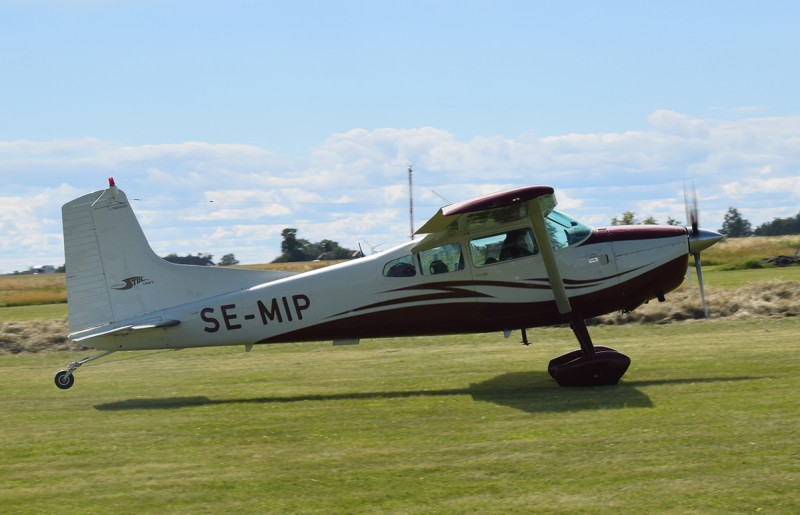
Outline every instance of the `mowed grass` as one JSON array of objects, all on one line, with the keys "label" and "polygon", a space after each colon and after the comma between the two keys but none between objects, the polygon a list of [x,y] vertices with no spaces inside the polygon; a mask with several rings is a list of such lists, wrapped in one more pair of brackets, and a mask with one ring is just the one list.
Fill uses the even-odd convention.
[{"label": "mowed grass", "polygon": [[[703,266],[703,274],[704,284],[706,288],[736,289],[746,285],[762,282],[781,281],[800,281],[800,266],[793,265],[788,267],[772,267],[761,269],[731,270],[721,270],[717,267],[713,266]],[[697,285],[694,266],[691,269],[691,279],[683,284],[694,287],[698,286]]]},{"label": "mowed grass", "polygon": [[32,305],[26,306],[0,307],[0,322],[6,322],[25,321],[66,318],[68,314],[68,310],[66,302],[59,304]]},{"label": "mowed grass", "polygon": [[256,347],[250,354],[231,348],[114,355],[79,369],[74,388],[61,392],[52,383],[53,373],[82,354],[50,353],[0,356],[0,432],[0,504],[4,513],[532,513],[796,513],[800,502],[797,432],[800,423],[798,338],[800,318],[591,327],[595,343],[610,345],[630,355],[634,363],[619,386],[569,389],[557,387],[546,373],[547,360],[576,346],[566,327],[529,331],[533,346],[521,347],[518,333],[506,341],[498,334],[368,341],[357,347],[334,347],[323,343]]}]

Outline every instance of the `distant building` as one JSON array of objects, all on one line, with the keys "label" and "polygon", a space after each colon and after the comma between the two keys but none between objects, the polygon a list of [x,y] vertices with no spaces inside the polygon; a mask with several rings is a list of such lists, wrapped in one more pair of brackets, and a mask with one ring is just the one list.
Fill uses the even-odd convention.
[{"label": "distant building", "polygon": [[42,265],[44,266],[32,267],[28,273],[35,274],[50,274],[55,273],[56,269],[54,266],[50,265]]}]

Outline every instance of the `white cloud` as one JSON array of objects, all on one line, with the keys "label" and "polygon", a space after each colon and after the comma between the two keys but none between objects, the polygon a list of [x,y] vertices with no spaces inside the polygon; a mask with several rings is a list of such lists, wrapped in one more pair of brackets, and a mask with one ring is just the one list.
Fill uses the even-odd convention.
[{"label": "white cloud", "polygon": [[0,273],[50,261],[53,265],[64,262],[60,239],[60,205],[78,195],[105,187],[107,177],[112,175],[132,200],[146,233],[160,253],[210,252],[216,255],[245,252],[261,261],[280,252],[280,230],[284,227],[298,227],[300,237],[316,241],[325,237],[345,243],[361,239],[390,246],[408,239],[407,164],[414,164],[415,223],[417,227],[443,205],[475,196],[527,184],[550,184],[556,188],[560,208],[599,226],[627,210],[635,210],[638,217],[684,218],[682,192],[684,180],[695,181],[708,228],[718,228],[727,207],[736,205],[756,226],[777,216],[792,216],[797,213],[800,193],[800,117],[775,117],[720,121],[696,119],[663,109],[649,115],[653,130],[538,137],[530,133],[517,138],[485,136],[460,141],[451,133],[437,128],[354,130],[333,134],[304,159],[286,158],[254,145],[191,143],[155,145],[119,145],[91,138],[53,141],[0,141],[0,229]]},{"label": "white cloud", "polygon": [[800,207],[800,175],[792,177],[770,178],[760,177],[746,178],[742,180],[726,183],[722,185],[724,194],[731,199],[740,199],[750,195],[761,194],[774,194],[778,193],[788,195],[797,199],[797,203]]},{"label": "white cloud", "polygon": [[657,110],[648,117],[650,124],[659,132],[685,138],[705,138],[710,135],[710,131],[707,122],[702,120],[692,119],[686,115],[667,110]]}]

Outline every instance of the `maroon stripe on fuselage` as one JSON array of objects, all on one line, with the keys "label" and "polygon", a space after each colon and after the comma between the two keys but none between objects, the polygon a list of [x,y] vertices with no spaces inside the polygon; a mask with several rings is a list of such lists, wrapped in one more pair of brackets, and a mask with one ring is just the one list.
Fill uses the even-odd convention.
[{"label": "maroon stripe on fuselage", "polygon": [[[559,314],[554,301],[521,303],[466,301],[462,299],[454,302],[397,307],[376,312],[355,314],[346,318],[329,321],[261,340],[256,343],[279,343],[344,339],[413,336],[486,332],[525,327],[533,327],[565,323],[565,318]],[[570,298],[573,311],[587,318],[625,309],[632,309],[661,293],[666,293],[676,288],[682,283],[688,262],[688,255],[684,255],[663,265],[617,285],[591,293]]]},{"label": "maroon stripe on fuselage", "polygon": [[688,236],[686,228],[678,226],[636,225],[629,225],[625,226],[615,226],[603,228],[597,228],[593,230],[591,235],[578,246],[583,246],[598,243],[605,243],[615,241],[630,241],[652,239],[659,239],[668,237],[683,236]]}]

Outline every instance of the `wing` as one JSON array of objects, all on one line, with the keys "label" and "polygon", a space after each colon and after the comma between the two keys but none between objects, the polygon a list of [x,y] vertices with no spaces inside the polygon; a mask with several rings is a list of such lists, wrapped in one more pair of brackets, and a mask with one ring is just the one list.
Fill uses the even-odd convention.
[{"label": "wing", "polygon": [[[428,235],[415,246],[415,250],[434,246],[438,240],[455,232],[465,231],[459,225],[462,217],[467,217],[468,225],[481,222],[502,224],[504,217],[519,216],[528,217],[541,250],[544,263],[559,312],[563,315],[571,313],[571,307],[547,230],[545,218],[557,205],[553,188],[549,186],[526,186],[479,197],[441,208],[436,214],[415,233]],[[520,210],[514,210],[514,206],[519,206]]]},{"label": "wing", "polygon": [[441,208],[434,216],[415,232],[415,234],[430,234],[444,231],[463,215],[471,213],[486,212],[499,208],[525,204],[537,198],[546,208],[546,216],[556,205],[553,187],[547,186],[526,186],[478,197]]}]

